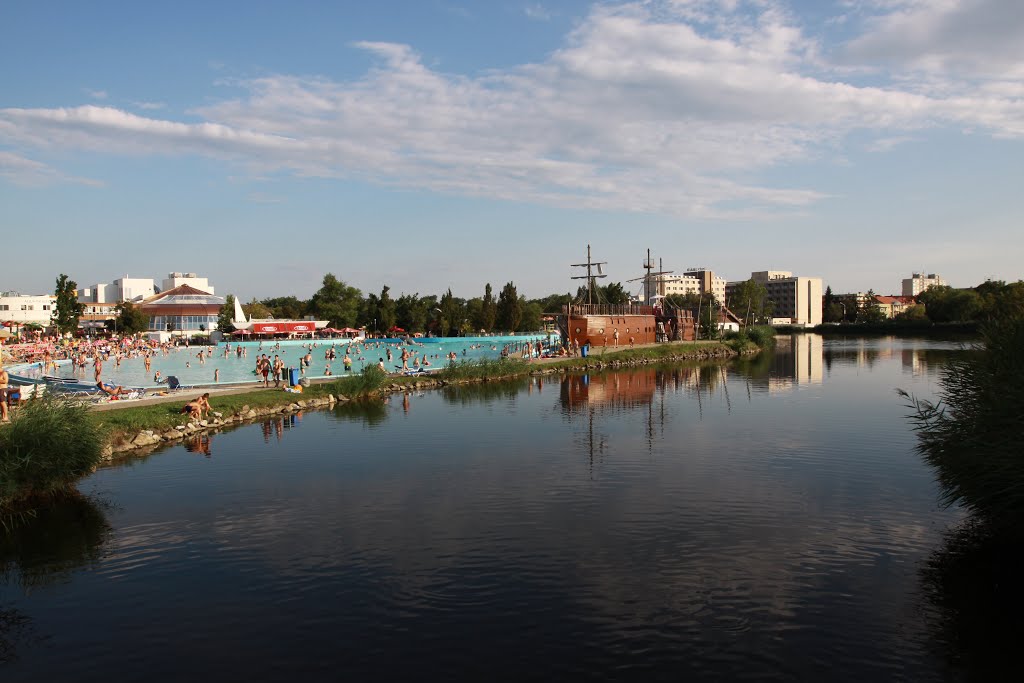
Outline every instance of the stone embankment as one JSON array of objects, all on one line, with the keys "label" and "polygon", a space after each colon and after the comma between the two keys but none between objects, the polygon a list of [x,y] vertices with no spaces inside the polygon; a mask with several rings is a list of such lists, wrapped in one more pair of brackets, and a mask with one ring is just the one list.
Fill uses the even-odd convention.
[{"label": "stone embankment", "polygon": [[[450,380],[427,378],[384,385],[374,395],[381,395],[416,390],[423,390],[455,385],[464,385],[513,379],[517,377],[560,374],[646,366],[677,362],[709,360],[721,360],[742,355],[753,355],[760,351],[756,348],[740,352],[718,345],[657,358],[641,357],[603,360],[600,355],[590,356],[584,364],[562,365],[563,358],[544,359],[532,362],[524,374]],[[185,424],[164,430],[144,429],[133,437],[108,444],[104,450],[104,459],[109,460],[141,450],[151,450],[158,446],[179,441],[208,432],[215,432],[230,427],[271,417],[285,415],[312,409],[332,408],[337,404],[351,399],[329,393],[326,397],[309,398],[289,403],[255,408],[246,405],[233,415],[225,416],[220,412],[211,412],[211,418],[200,421],[192,420]]]}]

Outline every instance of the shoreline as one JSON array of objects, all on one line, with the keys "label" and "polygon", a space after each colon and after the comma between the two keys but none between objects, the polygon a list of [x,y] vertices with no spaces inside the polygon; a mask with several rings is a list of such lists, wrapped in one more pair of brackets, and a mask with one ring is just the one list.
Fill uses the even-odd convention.
[{"label": "shoreline", "polygon": [[108,434],[103,451],[103,462],[108,463],[191,437],[249,423],[266,417],[293,414],[304,410],[327,408],[362,397],[372,398],[406,391],[435,389],[447,386],[484,383],[539,375],[566,374],[583,371],[599,371],[655,364],[728,359],[759,354],[762,349],[751,343],[738,349],[719,341],[700,341],[637,345],[633,347],[604,347],[585,358],[560,357],[525,360],[512,373],[448,379],[429,375],[413,376],[387,375],[382,386],[361,396],[346,396],[333,390],[342,388],[347,377],[314,380],[303,393],[288,393],[279,388],[256,386],[209,391],[214,405],[221,399],[229,399],[228,405],[212,411],[208,419],[195,422],[178,413],[184,403],[208,390],[189,390],[169,395],[120,402],[116,401],[93,406],[91,410]]}]

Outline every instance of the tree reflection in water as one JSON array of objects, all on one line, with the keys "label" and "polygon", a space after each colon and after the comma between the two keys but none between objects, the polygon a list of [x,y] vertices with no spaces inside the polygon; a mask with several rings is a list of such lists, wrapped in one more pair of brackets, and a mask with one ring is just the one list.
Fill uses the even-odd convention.
[{"label": "tree reflection in water", "polygon": [[[94,567],[102,557],[104,545],[108,542],[111,532],[104,504],[76,493],[40,510],[33,515],[19,518],[11,528],[0,533],[0,577],[5,585],[16,585],[26,592],[68,580],[71,574],[80,569]],[[18,651],[40,640],[33,630],[30,617],[12,607],[0,605],[0,663],[16,659]]]},{"label": "tree reflection in water", "polygon": [[1019,539],[996,533],[983,523],[969,521],[947,532],[944,545],[931,556],[921,573],[926,595],[938,612],[930,625],[939,654],[946,657],[951,666],[964,672],[969,680],[1008,680],[1019,667],[1016,650],[1024,619],[1024,586],[1020,578],[1024,549]]}]

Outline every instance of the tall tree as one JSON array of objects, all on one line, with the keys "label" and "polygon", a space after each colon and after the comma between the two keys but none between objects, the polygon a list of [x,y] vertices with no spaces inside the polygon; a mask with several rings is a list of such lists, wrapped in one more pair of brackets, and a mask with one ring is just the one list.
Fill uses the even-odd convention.
[{"label": "tall tree", "polygon": [[466,316],[462,300],[458,299],[454,297],[450,287],[445,294],[441,296],[439,305],[440,311],[439,320],[442,336],[448,336],[461,330]]},{"label": "tall tree", "polygon": [[520,321],[522,317],[522,305],[520,300],[514,283],[510,281],[504,287],[500,293],[497,301],[496,324],[496,328],[505,331],[514,331],[518,329]]},{"label": "tall tree", "polygon": [[389,295],[390,288],[384,284],[379,300],[379,309],[380,325],[382,330],[388,331],[397,325],[396,309],[394,300]]},{"label": "tall tree", "polygon": [[300,319],[304,315],[307,302],[301,301],[295,295],[262,299],[260,302],[270,310],[273,317],[280,319]]},{"label": "tall tree", "polygon": [[56,299],[54,309],[52,313],[52,322],[60,334],[69,334],[77,330],[84,306],[77,300],[77,283],[64,274],[60,274],[56,280],[55,295]]},{"label": "tall tree", "polygon": [[403,293],[395,302],[396,324],[410,332],[420,332],[425,330],[428,316],[425,300],[420,298],[418,294],[408,295]]},{"label": "tall tree", "polygon": [[542,329],[543,325],[542,318],[543,314],[543,310],[540,304],[534,301],[527,302],[524,298],[520,298],[520,306],[522,313],[517,329],[520,332],[534,332]]},{"label": "tall tree", "polygon": [[744,320],[745,324],[756,324],[766,322],[770,319],[773,308],[773,302],[768,299],[766,286],[758,283],[751,278],[741,283],[734,289],[729,303],[729,307],[733,313]]},{"label": "tall tree", "polygon": [[843,307],[839,303],[836,296],[833,293],[830,286],[828,286],[823,296],[823,322],[839,322],[843,320]]},{"label": "tall tree", "polygon": [[349,286],[328,272],[323,278],[322,286],[309,301],[308,312],[321,320],[326,319],[332,327],[355,327],[356,321],[362,297],[360,290]]},{"label": "tall tree", "polygon": [[619,305],[628,303],[630,298],[628,293],[620,282],[613,282],[601,288],[602,300],[610,304]]},{"label": "tall tree", "polygon": [[130,301],[124,301],[115,307],[116,314],[115,323],[115,329],[124,336],[131,336],[147,330],[149,327],[149,317],[144,313]]},{"label": "tall tree", "polygon": [[976,320],[983,310],[983,298],[974,290],[965,290],[957,289],[947,286],[933,286],[921,293],[917,298],[918,302],[925,304],[927,316],[933,323],[958,322]]},{"label": "tall tree", "polygon": [[885,320],[885,314],[878,306],[873,290],[869,290],[857,310],[857,322],[864,323],[879,323]]},{"label": "tall tree", "polygon": [[497,310],[496,302],[493,293],[491,284],[487,283],[485,287],[485,293],[481,304],[479,320],[477,322],[479,329],[483,329],[489,332],[494,328],[496,320]]},{"label": "tall tree", "polygon": [[225,302],[220,309],[218,315],[218,330],[224,334],[228,334],[234,331],[235,327],[232,321],[234,320],[234,311],[235,299],[234,295],[228,294],[225,299]]},{"label": "tall tree", "polygon": [[475,297],[468,300],[465,305],[466,321],[463,332],[467,333],[471,332],[475,333],[481,329],[480,321],[482,317],[481,313],[483,305],[481,297]]}]

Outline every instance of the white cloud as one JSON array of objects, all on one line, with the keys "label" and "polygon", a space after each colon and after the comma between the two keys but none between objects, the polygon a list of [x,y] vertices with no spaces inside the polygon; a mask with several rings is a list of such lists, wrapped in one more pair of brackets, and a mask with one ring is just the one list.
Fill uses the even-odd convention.
[{"label": "white cloud", "polygon": [[166,104],[162,102],[156,102],[138,101],[134,102],[134,106],[139,109],[146,110],[159,110],[165,108]]},{"label": "white cloud", "polygon": [[108,98],[108,93],[103,90],[92,90],[90,89],[86,91],[90,98],[95,99],[104,100]]},{"label": "white cloud", "polygon": [[530,19],[538,21],[547,21],[551,20],[553,15],[550,10],[549,10],[539,3],[524,7],[524,14]]},{"label": "white cloud", "polygon": [[66,175],[41,162],[30,159],[11,152],[0,150],[0,177],[20,186],[27,187],[37,187],[60,183],[69,183],[100,187],[103,183],[96,180]]},{"label": "white cloud", "polygon": [[868,18],[864,34],[851,41],[846,50],[856,60],[894,64],[902,69],[909,68],[942,74],[976,76],[1010,81],[1024,79],[1024,4],[1019,0],[904,0],[880,5],[881,12]]},{"label": "white cloud", "polygon": [[364,41],[353,46],[377,55],[380,63],[354,82],[281,74],[229,83],[244,90],[244,96],[211,104],[190,113],[201,121],[190,123],[144,117],[109,107],[0,110],[0,140],[19,145],[120,153],[200,154],[236,161],[254,176],[286,171],[297,175],[362,179],[382,184],[561,206],[653,212],[698,217],[748,217],[798,210],[823,196],[812,188],[772,188],[757,180],[759,172],[787,163],[825,158],[841,164],[846,135],[862,129],[874,134],[878,150],[926,128],[951,125],[1005,137],[1024,136],[1024,103],[1011,83],[990,83],[977,87],[893,79],[890,85],[869,87],[843,81],[821,56],[821,48],[780,5],[764,0],[721,2],[679,0],[668,2],[596,7],[567,38],[565,45],[541,62],[472,76],[447,74],[428,68],[409,45]]}]

